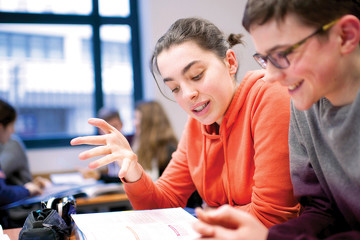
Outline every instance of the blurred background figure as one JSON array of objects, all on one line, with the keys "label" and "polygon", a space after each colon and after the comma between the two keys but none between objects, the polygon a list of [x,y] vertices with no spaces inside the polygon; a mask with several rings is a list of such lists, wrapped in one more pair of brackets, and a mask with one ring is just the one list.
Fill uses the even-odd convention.
[{"label": "blurred background figure", "polygon": [[26,153],[26,149],[23,142],[18,136],[13,134],[6,144],[0,144],[0,165],[2,170],[6,176],[6,183],[14,185],[23,185],[28,182],[32,181],[32,175],[30,171],[28,160]]},{"label": "blurred background figure", "polygon": [[[7,145],[13,133],[17,114],[15,109],[8,103],[0,99],[0,156],[1,160],[0,171],[0,207],[25,198],[43,193],[43,188],[47,185],[47,181],[41,178],[31,181],[31,175],[28,166],[27,159],[25,153],[18,142],[11,142],[11,145]],[[0,211],[0,224],[4,227],[13,227],[6,211]],[[2,165],[5,165],[6,172],[10,174],[9,177],[2,169]],[[12,166],[12,161],[14,161],[14,166]],[[15,151],[23,151],[21,152],[13,152]],[[11,184],[7,182],[13,182]],[[18,157],[22,159],[17,159]]]},{"label": "blurred background figure", "polygon": [[143,167],[145,171],[149,173],[153,180],[155,180],[163,173],[171,158],[171,154],[176,150],[178,141],[168,118],[162,106],[157,101],[145,101],[137,103],[135,110],[135,117],[134,121],[135,129],[135,133],[133,141],[131,144],[132,148],[138,156],[139,162]]}]

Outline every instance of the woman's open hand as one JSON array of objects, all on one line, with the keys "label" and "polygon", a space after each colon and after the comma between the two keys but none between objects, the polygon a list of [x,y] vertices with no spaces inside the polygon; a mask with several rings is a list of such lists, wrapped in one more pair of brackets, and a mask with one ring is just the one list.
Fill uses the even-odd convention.
[{"label": "woman's open hand", "polygon": [[100,129],[105,133],[102,135],[78,137],[71,140],[71,145],[95,145],[96,147],[78,154],[81,160],[86,160],[90,158],[103,156],[102,157],[90,163],[88,168],[96,168],[104,166],[115,161],[120,165],[119,177],[122,178],[129,182],[134,182],[140,179],[143,170],[137,161],[137,155],[132,150],[126,138],[115,128],[102,119],[94,118],[90,118],[88,123]]}]

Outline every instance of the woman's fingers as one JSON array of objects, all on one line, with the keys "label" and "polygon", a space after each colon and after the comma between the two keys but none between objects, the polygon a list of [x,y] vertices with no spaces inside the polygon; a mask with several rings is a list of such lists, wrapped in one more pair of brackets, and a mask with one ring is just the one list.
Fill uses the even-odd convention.
[{"label": "woman's fingers", "polygon": [[100,156],[105,155],[111,154],[111,150],[106,144],[105,146],[101,146],[95,147],[91,149],[80,153],[79,155],[79,159],[84,160],[90,159],[91,158]]},{"label": "woman's fingers", "polygon": [[78,137],[71,140],[70,144],[73,145],[106,145],[106,139],[103,134],[98,136],[88,136]]},{"label": "woman's fingers", "polygon": [[113,127],[104,120],[103,119],[95,118],[90,118],[88,121],[88,123],[96,127],[101,129],[105,134],[111,133],[115,128]]}]

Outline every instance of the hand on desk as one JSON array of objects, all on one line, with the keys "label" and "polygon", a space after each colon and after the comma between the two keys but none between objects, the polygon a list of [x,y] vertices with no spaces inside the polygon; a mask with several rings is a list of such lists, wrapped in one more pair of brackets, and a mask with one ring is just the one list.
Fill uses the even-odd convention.
[{"label": "hand on desk", "polygon": [[[266,227],[251,215],[241,210],[235,208],[228,205],[224,205],[214,210],[205,210],[205,211],[200,208],[196,208],[196,213],[197,217],[200,221],[195,222],[193,226],[194,228],[202,237],[201,239],[250,239],[265,240],[268,234],[268,231]],[[252,236],[252,238],[248,237]]]},{"label": "hand on desk", "polygon": [[33,183],[40,187],[42,189],[49,187],[53,184],[52,183],[49,179],[38,176],[33,180]]},{"label": "hand on desk", "polygon": [[32,196],[39,195],[43,193],[43,189],[41,188],[36,184],[32,182],[29,182],[25,184],[24,187],[30,192],[30,196]]},{"label": "hand on desk", "polygon": [[23,186],[29,190],[31,196],[34,196],[43,194],[45,188],[49,187],[52,185],[51,181],[45,178],[38,176],[31,182],[26,183],[26,184]]},{"label": "hand on desk", "polygon": [[90,158],[103,156],[97,160],[90,163],[89,166],[91,168],[96,168],[104,166],[110,163],[115,161],[119,164],[120,168],[119,174],[119,178],[123,178],[129,182],[134,182],[140,179],[143,171],[141,166],[137,161],[137,156],[132,150],[126,138],[115,128],[110,125],[105,121],[101,119],[95,118],[88,119],[88,123],[102,130],[105,133],[102,135],[78,137],[71,140],[71,145],[80,145],[84,144],[91,145],[97,145],[93,149],[80,153],[79,158],[82,160],[86,160]]},{"label": "hand on desk", "polygon": [[92,179],[99,180],[101,175],[99,171],[95,169],[91,169],[85,168],[87,169],[78,169],[78,171],[82,174],[83,178],[87,179],[91,178]]}]

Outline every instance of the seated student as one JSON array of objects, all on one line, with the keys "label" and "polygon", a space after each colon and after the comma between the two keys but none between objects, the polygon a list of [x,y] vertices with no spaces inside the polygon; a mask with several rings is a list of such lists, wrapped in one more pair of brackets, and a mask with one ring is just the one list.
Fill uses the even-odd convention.
[{"label": "seated student", "polygon": [[[0,166],[0,207],[22,199],[24,198],[42,193],[42,182],[28,182],[21,186],[14,185],[10,185],[6,183],[6,177]],[[0,99],[0,144],[6,144],[9,140],[11,136],[14,132],[14,127],[16,119],[16,112],[14,108],[6,102]],[[6,213],[7,212],[1,211],[0,224],[4,227],[8,227],[9,224]]]},{"label": "seated student", "polygon": [[238,69],[238,62],[231,47],[241,42],[241,35],[231,35],[228,40],[218,28],[207,20],[195,18],[178,19],[157,43],[152,60],[154,77],[158,80],[157,84],[170,90],[179,105],[188,113],[189,117],[177,149],[172,155],[172,159],[160,178],[154,183],[139,163],[141,159],[137,156],[121,133],[101,119],[90,119],[89,123],[103,130],[107,134],[100,136],[88,136],[75,138],[71,141],[71,145],[88,144],[98,146],[80,154],[79,159],[86,159],[99,156],[103,156],[89,164],[90,168],[97,168],[115,161],[121,166],[119,175],[124,183],[125,190],[134,209],[147,209],[177,207],[184,207],[190,195],[196,190],[207,205],[213,207],[229,204],[246,211],[256,217],[267,227],[280,223],[297,216],[299,207],[293,196],[289,173],[288,138],[289,111],[290,99],[285,90],[279,86],[265,82],[262,78],[263,71],[251,72],[238,84],[235,76]]},{"label": "seated student", "polygon": [[194,226],[205,238],[220,239],[360,239],[360,105],[360,1],[344,0],[319,0],[315,1],[293,0],[249,0],[244,15],[243,24],[252,36],[258,53],[254,57],[266,71],[266,81],[281,83],[292,97],[290,130],[289,134],[290,156],[290,167],[295,196],[298,198],[303,208],[302,215],[283,224],[276,225],[268,230],[246,213],[227,206],[218,210],[207,212],[197,211],[200,222]]},{"label": "seated student", "polygon": [[13,134],[9,140],[6,144],[0,144],[0,165],[2,169],[6,176],[6,183],[13,185],[23,185],[28,182],[32,182],[32,176],[30,170],[27,156],[25,147],[21,139],[17,136]]}]

